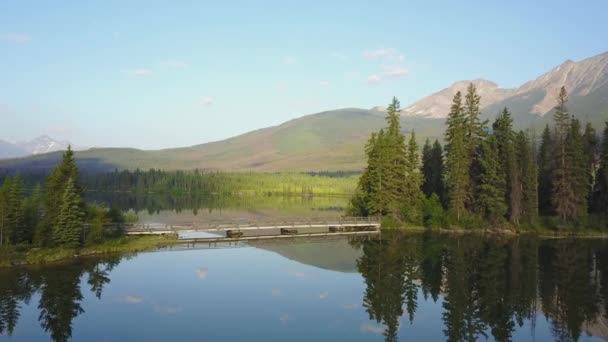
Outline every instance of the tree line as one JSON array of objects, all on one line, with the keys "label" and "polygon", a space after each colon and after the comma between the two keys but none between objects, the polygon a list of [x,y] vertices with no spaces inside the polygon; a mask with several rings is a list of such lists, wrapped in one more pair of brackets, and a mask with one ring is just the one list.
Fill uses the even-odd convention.
[{"label": "tree line", "polygon": [[54,168],[46,180],[44,187],[37,185],[31,194],[26,195],[23,179],[18,175],[5,177],[4,182],[0,189],[0,247],[19,246],[58,247],[76,248],[86,244],[93,244],[101,242],[105,239],[121,234],[120,229],[108,229],[109,225],[114,224],[118,228],[124,221],[124,215],[117,209],[107,209],[92,205],[87,205],[83,199],[83,190],[79,182],[79,171],[75,163],[73,151],[69,148],[64,154],[61,163]]},{"label": "tree line", "polygon": [[397,222],[436,227],[444,227],[456,224],[466,227],[479,227],[483,225],[536,227],[542,225],[557,227],[592,225],[606,228],[608,216],[608,121],[601,140],[591,124],[582,125],[567,109],[568,96],[564,86],[560,90],[553,115],[554,127],[545,126],[539,145],[532,131],[515,131],[511,113],[506,107],[499,113],[493,123],[481,119],[480,97],[474,85],[470,83],[463,98],[461,91],[455,93],[446,122],[445,147],[436,139],[432,144],[427,138],[420,159],[414,131],[407,142],[399,123],[399,102],[394,98],[387,110],[387,127],[372,134],[365,148],[368,162],[351,202],[349,212],[354,215],[381,216]]}]

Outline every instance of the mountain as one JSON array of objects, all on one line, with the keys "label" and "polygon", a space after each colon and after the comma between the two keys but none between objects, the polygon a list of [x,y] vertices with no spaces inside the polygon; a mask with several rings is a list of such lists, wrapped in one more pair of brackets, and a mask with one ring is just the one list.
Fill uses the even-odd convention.
[{"label": "mountain", "polygon": [[445,118],[449,112],[453,97],[458,91],[465,92],[470,82],[476,86],[478,92],[481,96],[481,107],[487,106],[502,100],[508,97],[511,91],[507,89],[500,88],[494,83],[490,81],[481,79],[477,79],[470,81],[460,81],[456,82],[449,87],[424,98],[405,108],[403,115],[410,116],[415,116],[431,118]]},{"label": "mountain", "polygon": [[[169,170],[190,169],[273,171],[318,171],[361,170],[365,164],[364,146],[371,133],[384,126],[385,107],[376,107],[371,109],[346,108],[308,115],[284,123],[280,125],[261,129],[221,141],[188,147],[151,151],[123,148],[99,148],[76,152],[78,163],[85,170],[98,172],[119,169],[139,169],[157,168]],[[415,129],[420,146],[426,138],[442,138],[452,96],[459,90],[464,92],[470,81],[477,86],[482,98],[482,112],[486,118],[493,119],[504,106],[508,106],[513,114],[515,127],[521,129],[533,127],[537,130],[552,119],[551,111],[558,88],[565,84],[570,93],[569,111],[582,120],[592,122],[599,131],[608,119],[608,52],[577,62],[567,61],[539,77],[516,88],[504,89],[487,80],[460,81],[405,108],[401,117],[403,132],[408,133]],[[0,161],[0,172],[39,170],[49,171],[61,159],[61,153],[54,152],[15,159]]]},{"label": "mountain", "polygon": [[42,135],[32,140],[23,142],[11,143],[0,140],[0,159],[7,158],[14,158],[47,153],[66,150],[70,143],[65,141],[58,141],[53,139],[46,135]]},{"label": "mountain", "polygon": [[403,115],[424,117],[445,118],[449,112],[452,98],[457,91],[465,91],[467,86],[471,82],[476,85],[479,93],[482,97],[481,107],[486,117],[492,118],[505,106],[509,108],[514,115],[519,127],[524,127],[539,121],[546,122],[550,116],[545,115],[552,111],[559,88],[564,85],[567,89],[570,97],[569,108],[572,113],[583,120],[599,124],[608,118],[608,52],[576,62],[569,60],[554,68],[548,72],[516,88],[500,88],[495,83],[485,80],[461,81],[455,83],[449,87],[420,100],[406,108]]}]

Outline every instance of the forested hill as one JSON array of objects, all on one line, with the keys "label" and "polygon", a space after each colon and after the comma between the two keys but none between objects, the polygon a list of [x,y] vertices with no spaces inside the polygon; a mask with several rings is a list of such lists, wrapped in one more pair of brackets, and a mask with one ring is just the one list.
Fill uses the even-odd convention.
[{"label": "forested hill", "polygon": [[[380,109],[345,108],[308,115],[278,125],[257,130],[221,141],[188,147],[151,151],[126,148],[100,148],[76,152],[80,168],[86,171],[106,172],[116,169],[139,169],[190,170],[197,169],[239,171],[354,171],[363,169],[365,160],[363,148],[371,133],[383,127],[385,112]],[[545,124],[551,122],[555,90],[564,85],[570,94],[569,108],[572,115],[582,121],[591,123],[597,131],[603,129],[603,124],[608,118],[608,52],[577,62],[567,61],[517,88],[501,88],[493,82],[484,80],[460,81],[409,106],[401,112],[401,126],[406,135],[414,129],[421,144],[426,137],[442,139],[451,98],[458,91],[464,91],[471,81],[482,96],[482,116],[493,121],[501,109],[507,106],[513,115],[515,129],[533,128],[539,137]],[[19,159],[0,160],[0,173],[7,172],[39,170],[49,170],[60,161],[61,153],[51,153]]]}]

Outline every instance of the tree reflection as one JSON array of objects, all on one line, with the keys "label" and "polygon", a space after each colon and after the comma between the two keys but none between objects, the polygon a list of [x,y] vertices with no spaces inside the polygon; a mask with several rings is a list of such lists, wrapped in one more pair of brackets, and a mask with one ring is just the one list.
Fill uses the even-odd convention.
[{"label": "tree reflection", "polygon": [[[608,244],[602,241],[582,240],[540,240],[532,238],[491,238],[476,236],[450,236],[434,234],[405,234],[391,231],[380,239],[363,242],[363,254],[358,261],[358,266],[367,286],[364,297],[364,304],[371,318],[385,326],[384,336],[387,341],[396,341],[401,319],[414,321],[419,291],[426,299],[429,295],[435,302],[443,296],[443,310],[444,334],[447,341],[473,341],[491,336],[495,341],[511,341],[516,326],[522,327],[528,320],[534,334],[537,311],[542,312],[550,322],[554,339],[561,341],[577,341],[581,336],[583,327],[594,324],[599,317],[606,314],[608,299]],[[404,313],[402,307],[408,312],[405,318]]]},{"label": "tree reflection", "polygon": [[72,325],[73,319],[85,312],[81,305],[83,297],[81,290],[81,283],[83,275],[88,274],[88,283],[96,296],[100,299],[104,286],[110,282],[109,273],[120,261],[120,257],[113,257],[105,260],[95,260],[85,259],[72,263],[55,265],[41,268],[21,268],[0,271],[0,335],[12,335],[19,318],[21,306],[29,304],[34,293],[40,293],[40,299],[38,304],[40,325],[53,341],[68,341],[72,335]]}]

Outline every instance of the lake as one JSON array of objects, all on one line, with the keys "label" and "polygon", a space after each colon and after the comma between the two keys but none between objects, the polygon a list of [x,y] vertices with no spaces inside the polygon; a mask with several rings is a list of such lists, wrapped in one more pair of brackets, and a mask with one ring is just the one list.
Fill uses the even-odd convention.
[{"label": "lake", "polygon": [[232,248],[163,250],[122,257],[81,259],[67,264],[0,271],[0,332],[14,341],[130,341],[139,340],[154,341],[177,340],[322,341],[473,340],[477,339],[530,341],[563,340],[601,341],[608,337],[606,305],[608,298],[608,246],[604,241],[582,240],[495,239],[470,236],[458,237],[434,234],[388,233],[379,238],[352,240],[298,240]]},{"label": "lake", "polygon": [[[605,341],[608,337],[608,240],[587,240],[485,237],[386,231],[379,237],[349,239],[269,241],[213,248],[179,246],[135,255],[80,259],[61,264],[0,270],[0,340],[21,341],[173,341],[387,341],[426,340]],[[304,214],[312,216],[340,215],[347,201],[320,199],[249,199],[244,205],[223,205],[209,209],[209,205],[184,205],[179,211],[160,206],[158,210],[138,209],[141,220],[171,224],[181,220],[260,219],[267,216]]]}]

